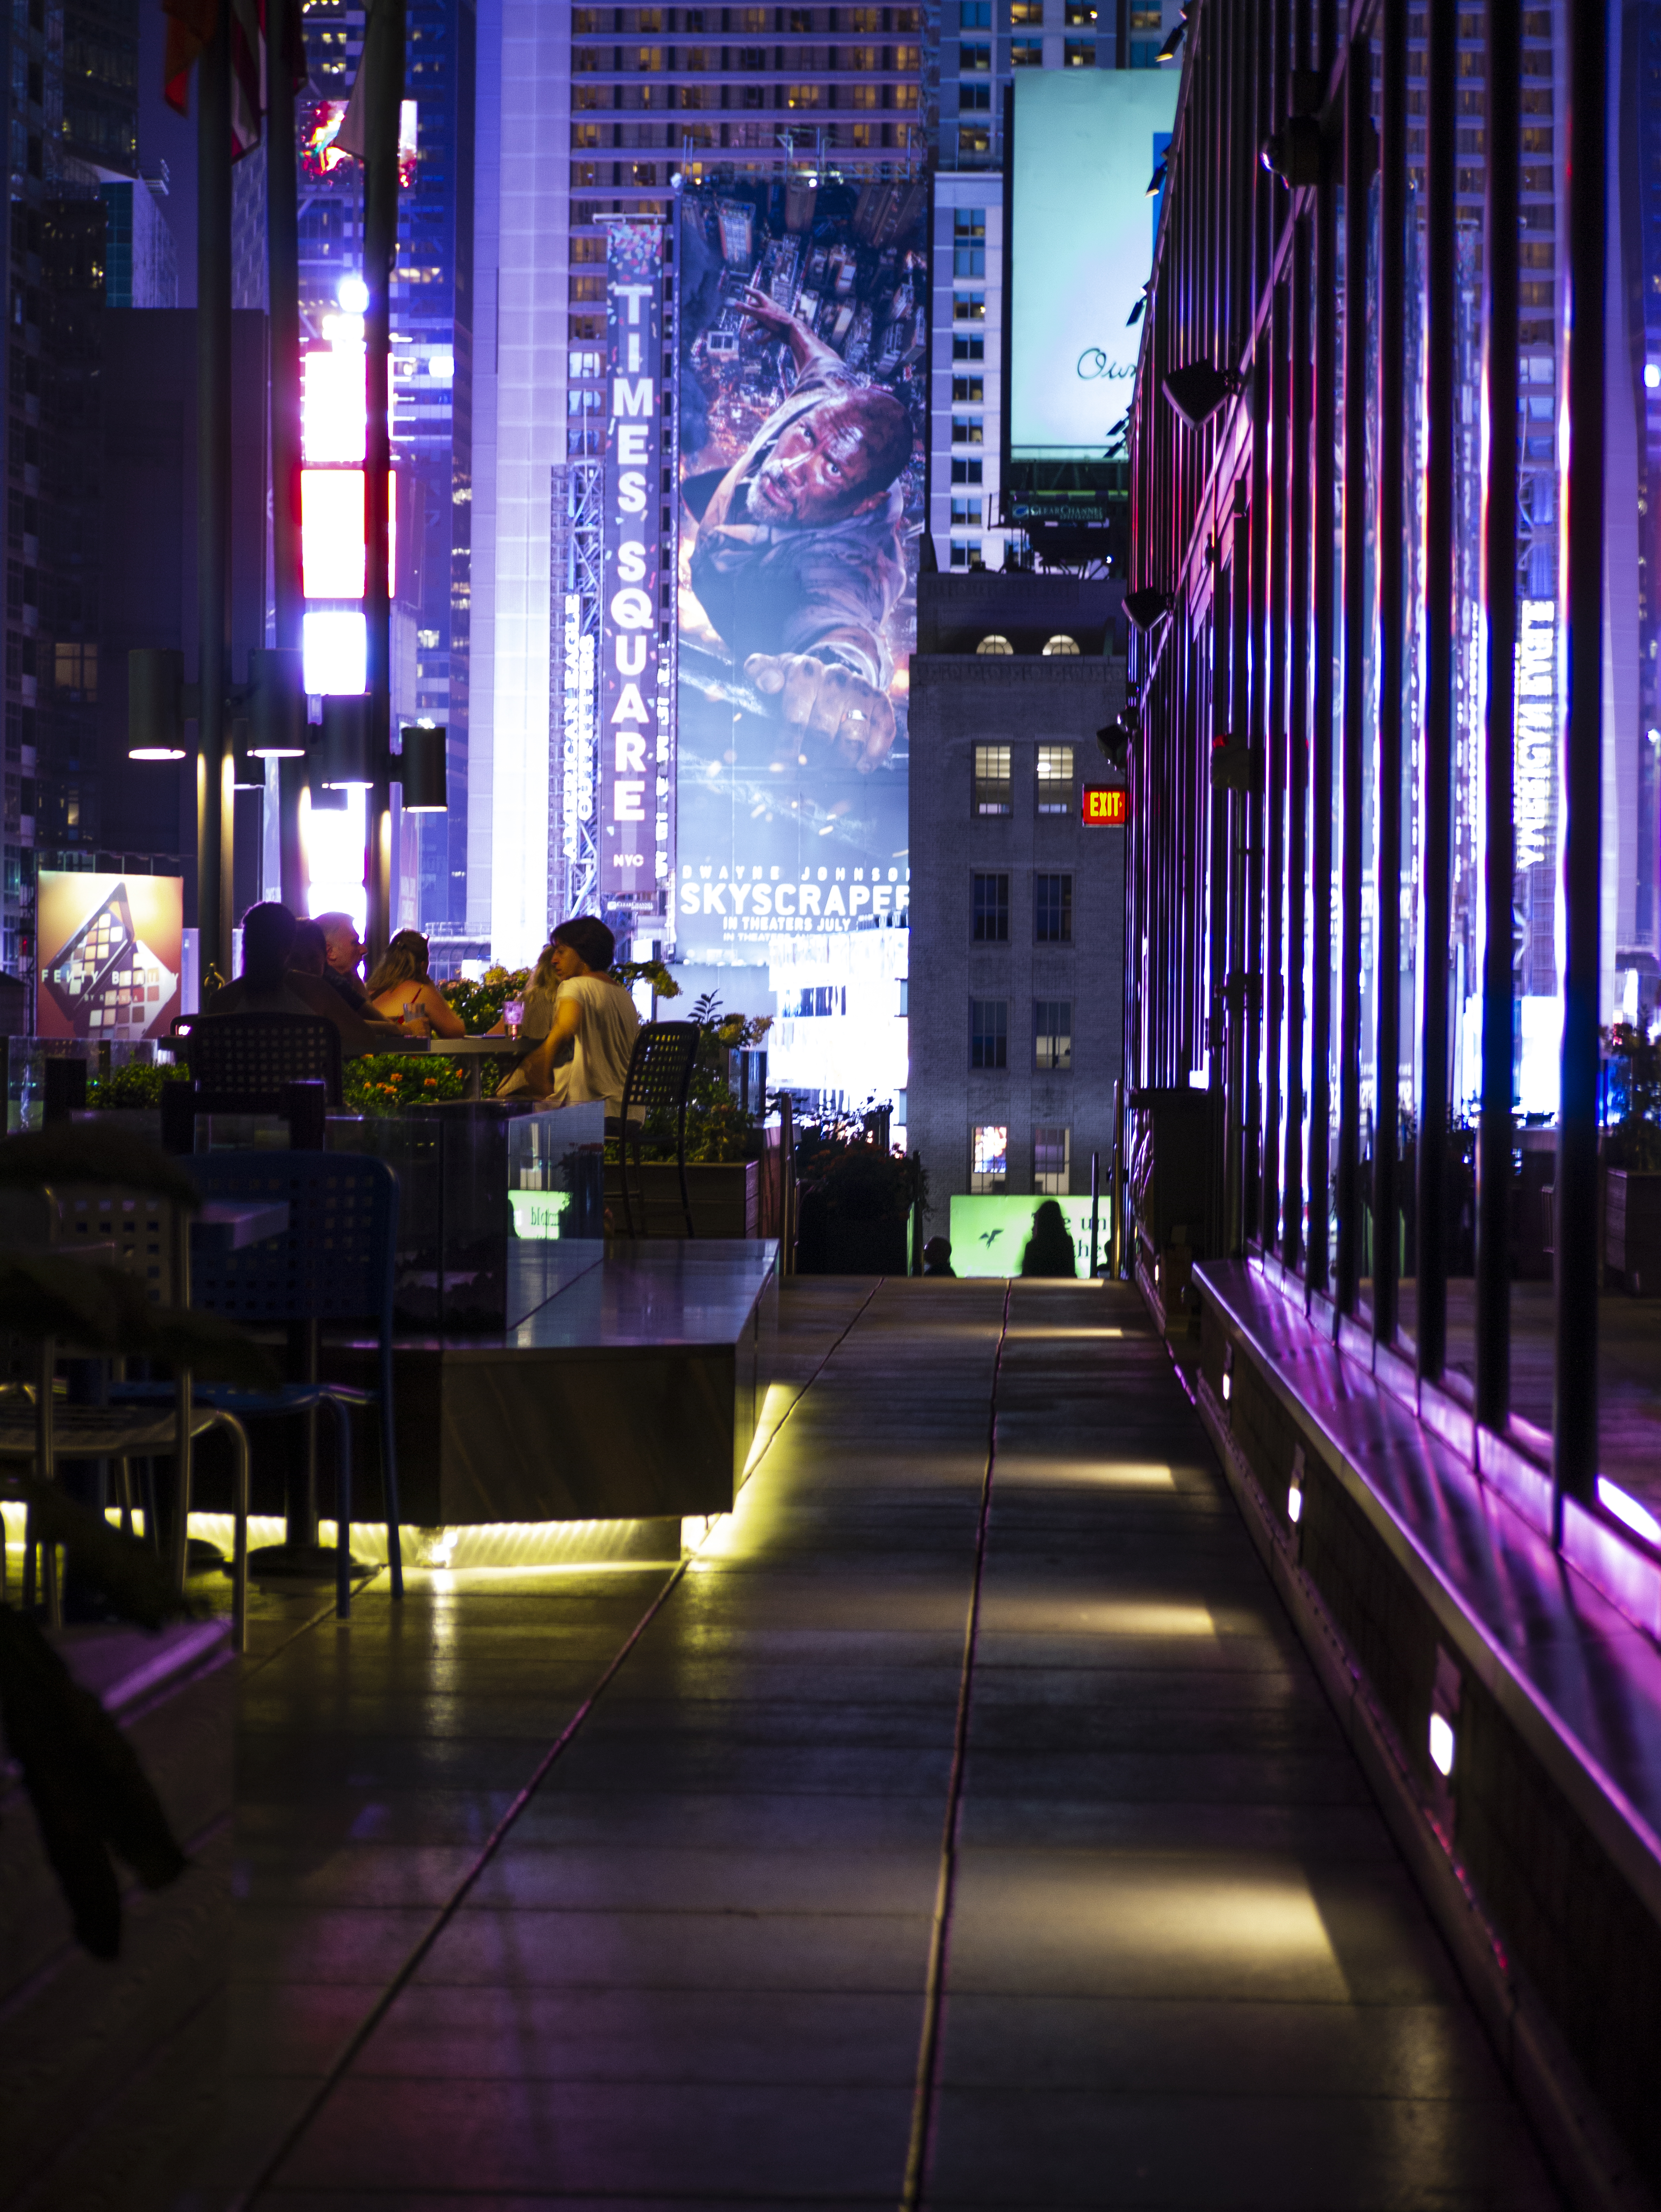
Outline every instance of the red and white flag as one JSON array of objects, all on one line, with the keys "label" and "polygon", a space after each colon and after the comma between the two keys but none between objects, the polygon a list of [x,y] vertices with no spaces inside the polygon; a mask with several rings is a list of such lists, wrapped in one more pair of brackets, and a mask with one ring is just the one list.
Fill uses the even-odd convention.
[{"label": "red and white flag", "polygon": [[[218,27],[220,6],[229,7],[232,160],[239,159],[259,145],[266,100],[265,0],[161,0],[167,27],[163,88],[167,104],[182,114],[188,113],[190,70],[210,44]],[[299,0],[291,0],[287,19],[286,61],[292,85],[297,92],[307,80],[307,68]]]}]

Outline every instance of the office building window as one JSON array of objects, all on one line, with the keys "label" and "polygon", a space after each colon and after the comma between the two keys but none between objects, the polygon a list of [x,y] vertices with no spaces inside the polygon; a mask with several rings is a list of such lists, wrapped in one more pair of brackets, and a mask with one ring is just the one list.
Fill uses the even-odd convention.
[{"label": "office building window", "polygon": [[983,421],[977,417],[954,417],[952,424],[952,440],[955,444],[968,444],[979,445],[983,443]]},{"label": "office building window", "polygon": [[959,277],[980,277],[985,275],[985,209],[957,209],[953,214],[953,275]]},{"label": "office building window", "polygon": [[972,1000],[970,1003],[970,1067],[977,1070],[1005,1069],[1007,1066],[1007,1000]]},{"label": "office building window", "polygon": [[953,321],[964,322],[985,321],[985,297],[983,292],[960,291],[953,295]]},{"label": "office building window", "polygon": [[1064,1196],[1070,1193],[1070,1128],[1067,1127],[1037,1125],[1033,1129],[1033,1164],[1032,1188],[1035,1194]]},{"label": "office building window", "polygon": [[1043,40],[1031,39],[1018,39],[1012,41],[1011,52],[1012,67],[1015,69],[1043,67]]},{"label": "office building window", "polygon": [[975,83],[964,82],[958,86],[958,107],[960,113],[989,112],[991,102],[991,88],[989,83]]},{"label": "office building window", "polygon": [[970,1185],[971,1194],[998,1193],[1004,1191],[1007,1179],[1007,1125],[974,1125],[971,1129],[971,1158]]},{"label": "office building window", "polygon": [[[964,124],[960,125],[958,137],[959,155],[985,155],[990,152],[990,131],[985,125]],[[954,358],[981,359],[983,356],[979,349],[964,356],[958,354],[954,344]],[[979,347],[980,341],[970,341],[970,344]]]},{"label": "office building window", "polygon": [[983,463],[978,459],[964,459],[954,458],[952,462],[952,481],[954,485],[969,485],[980,486],[983,483]]},{"label": "office building window", "polygon": [[1067,27],[1095,29],[1098,21],[1098,9],[1092,0],[1066,0],[1064,19]]},{"label": "office building window", "polygon": [[1039,1073],[1070,1072],[1072,1044],[1072,1004],[1071,1000],[1038,1000],[1034,1003],[1034,1066]]},{"label": "office building window", "polygon": [[983,520],[982,502],[979,499],[953,498],[951,502],[951,523],[953,527],[964,527],[981,528]]},{"label": "office building window", "polygon": [[1007,744],[978,744],[973,748],[973,811],[977,815],[1009,815],[1012,811],[1012,748]]},{"label": "office building window", "polygon": [[962,31],[990,29],[991,21],[991,0],[959,0],[959,27]]},{"label": "office building window", "polygon": [[1073,878],[1070,873],[1038,873],[1035,878],[1035,933],[1037,943],[1071,943],[1073,935]]},{"label": "office building window", "polygon": [[952,356],[954,362],[984,362],[984,337],[954,335],[952,343]]},{"label": "office building window", "polygon": [[951,566],[955,568],[976,569],[983,567],[982,541],[977,538],[952,540],[951,547]]},{"label": "office building window", "polygon": [[972,906],[972,940],[978,943],[1007,943],[1008,939],[1008,896],[1009,878],[1007,873],[976,873],[973,878]]},{"label": "office building window", "polygon": [[980,377],[964,376],[952,379],[952,399],[954,404],[979,404],[983,403],[983,379]]},{"label": "office building window", "polygon": [[1073,805],[1074,750],[1071,745],[1039,745],[1037,758],[1037,812],[1042,815],[1070,815]]},{"label": "office building window", "polygon": [[989,43],[964,41],[960,46],[959,56],[959,70],[964,72],[989,72],[991,66],[991,50]]},{"label": "office building window", "polygon": [[1063,55],[1064,66],[1070,68],[1092,67],[1095,65],[1096,53],[1093,41],[1069,40],[1064,40]]}]

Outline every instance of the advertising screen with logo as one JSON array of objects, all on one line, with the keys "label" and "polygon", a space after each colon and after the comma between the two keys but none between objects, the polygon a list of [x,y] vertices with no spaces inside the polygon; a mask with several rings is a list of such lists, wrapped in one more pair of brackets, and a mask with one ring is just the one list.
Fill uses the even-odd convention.
[{"label": "advertising screen with logo", "polygon": [[917,548],[922,521],[928,394],[926,188],[920,185],[849,185],[797,179],[686,191],[682,204],[678,826],[674,935],[684,959],[759,966],[812,958],[837,971],[838,943],[857,933],[904,926],[909,904],[907,684],[915,636]]},{"label": "advertising screen with logo", "polygon": [[37,1032],[44,1036],[125,1043],[165,1035],[179,1012],[183,936],[183,886],[180,878],[41,870],[37,888]]},{"label": "advertising screen with logo", "polygon": [[[961,1277],[1013,1276],[1020,1273],[1022,1259],[1042,1198],[1003,1194],[953,1194],[950,1198],[949,1228],[953,1271]],[[1087,1195],[1068,1195],[1050,1202],[1059,1205],[1072,1241],[1077,1276],[1082,1280],[1090,1278],[1093,1204],[1098,1267],[1106,1265],[1110,1239],[1110,1199],[1104,1193],[1095,1202]]]},{"label": "advertising screen with logo", "polygon": [[1104,460],[1132,397],[1141,326],[1130,321],[1149,276],[1159,196],[1148,191],[1169,144],[1177,88],[1177,70],[1033,70],[1016,72],[1011,173],[1007,432],[1012,461]]}]

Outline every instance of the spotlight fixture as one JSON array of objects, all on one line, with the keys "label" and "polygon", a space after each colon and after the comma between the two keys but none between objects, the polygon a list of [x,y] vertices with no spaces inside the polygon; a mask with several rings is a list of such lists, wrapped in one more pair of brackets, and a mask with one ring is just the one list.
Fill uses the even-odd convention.
[{"label": "spotlight fixture", "polygon": [[1311,116],[1294,116],[1262,143],[1259,158],[1262,167],[1288,188],[1317,185],[1323,178],[1323,141],[1319,124]]},{"label": "spotlight fixture", "polygon": [[402,752],[392,764],[401,781],[403,811],[410,814],[447,811],[447,727],[426,724],[402,726]]},{"label": "spotlight fixture", "polygon": [[1096,732],[1096,740],[1099,750],[1110,769],[1122,776],[1127,773],[1129,752],[1133,733],[1131,728],[1126,728],[1123,716]]},{"label": "spotlight fixture", "polygon": [[186,707],[182,653],[173,649],[134,648],[128,654],[128,758],[141,762],[173,762],[186,757],[184,730]]},{"label": "spotlight fixture", "polygon": [[1156,59],[1162,64],[1175,59],[1187,27],[1186,20],[1177,22],[1168,33],[1158,51]]},{"label": "spotlight fixture", "polygon": [[1208,361],[1199,361],[1170,371],[1161,380],[1161,387],[1168,401],[1190,428],[1198,429],[1228,400],[1244,389],[1240,377],[1232,370],[1219,369]]},{"label": "spotlight fixture", "polygon": [[1158,196],[1163,186],[1166,178],[1168,164],[1166,161],[1162,159],[1153,171],[1147,186],[1146,197],[1153,198]]},{"label": "spotlight fixture", "polygon": [[372,786],[376,780],[371,757],[369,698],[366,695],[333,694],[324,697],[321,733],[316,756],[314,780],[328,789]]},{"label": "spotlight fixture", "polygon": [[1152,587],[1145,586],[1127,593],[1123,603],[1127,617],[1139,630],[1150,631],[1171,616],[1176,604],[1175,594]]}]

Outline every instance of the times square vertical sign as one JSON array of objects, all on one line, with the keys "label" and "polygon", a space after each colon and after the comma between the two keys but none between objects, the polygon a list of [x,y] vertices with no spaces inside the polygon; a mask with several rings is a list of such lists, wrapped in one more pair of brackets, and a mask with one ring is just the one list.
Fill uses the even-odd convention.
[{"label": "times square vertical sign", "polygon": [[664,558],[659,496],[665,449],[663,403],[664,233],[658,221],[614,221],[610,224],[607,258],[607,422],[605,475],[604,583],[600,623],[601,718],[598,800],[599,891],[605,901],[649,905],[657,896],[660,781],[672,775],[669,694],[660,686],[659,609]]}]

